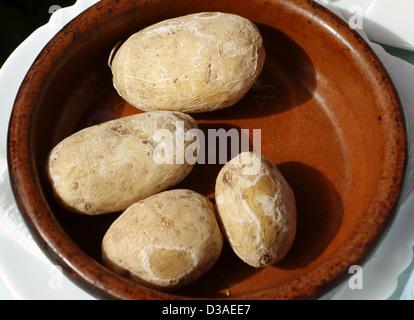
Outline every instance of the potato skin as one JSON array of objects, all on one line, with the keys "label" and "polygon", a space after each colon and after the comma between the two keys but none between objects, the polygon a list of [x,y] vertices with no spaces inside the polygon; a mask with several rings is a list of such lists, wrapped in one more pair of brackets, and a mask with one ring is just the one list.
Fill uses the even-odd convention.
[{"label": "potato skin", "polygon": [[[286,181],[276,166],[267,158],[249,152],[245,152],[240,154],[223,166],[216,180],[216,204],[222,227],[230,245],[238,256],[245,262],[254,267],[263,267],[275,263],[283,258],[290,249],[296,234],[296,208],[294,194]],[[247,169],[257,168],[256,172],[243,171]]]},{"label": "potato skin", "polygon": [[182,287],[194,281],[211,267],[217,260],[222,250],[223,238],[216,217],[215,208],[212,202],[203,196],[193,191],[184,189],[177,189],[162,192],[138,202],[130,207],[110,226],[102,241],[102,250],[103,262],[109,269],[122,276],[128,277],[138,283],[151,288],[172,291]]},{"label": "potato skin", "polygon": [[[177,123],[181,123],[185,133],[198,127],[193,118],[183,113],[162,111],[142,113],[110,121],[81,130],[63,140],[53,148],[49,155],[47,165],[47,173],[57,200],[67,209],[80,213],[91,215],[122,211],[134,203],[151,195],[164,190],[180,182],[191,172],[193,165],[186,161],[160,164],[155,161],[154,152],[159,152],[160,141],[154,139],[154,134],[160,129],[169,130],[173,133],[176,128]],[[190,141],[178,144],[174,134],[172,133],[175,154],[179,154],[184,149],[188,148]]]},{"label": "potato skin", "polygon": [[238,15],[216,12],[203,12],[161,21],[138,32],[124,42],[115,55],[111,65],[114,86],[122,97],[131,104],[144,111],[161,110],[172,110],[188,113],[207,112],[232,106],[244,96],[254,83],[262,69],[265,58],[265,50],[260,32],[252,22]]}]

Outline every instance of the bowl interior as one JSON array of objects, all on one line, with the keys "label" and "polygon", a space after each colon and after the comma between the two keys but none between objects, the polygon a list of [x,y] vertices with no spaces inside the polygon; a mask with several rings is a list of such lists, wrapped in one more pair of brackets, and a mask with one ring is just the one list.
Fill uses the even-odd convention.
[{"label": "bowl interior", "polygon": [[[18,204],[34,235],[51,259],[62,265],[67,273],[76,281],[98,296],[120,298],[262,298],[285,299],[318,297],[346,276],[351,265],[360,263],[369,253],[384,231],[393,215],[403,181],[405,153],[405,129],[400,105],[391,82],[382,65],[360,36],[340,20],[312,1],[229,1],[224,0],[198,1],[108,1],[100,2],[69,23],[45,48],[29,71],[16,100],[9,131],[9,154],[12,182]],[[236,13],[254,21],[262,32],[266,53],[265,67],[255,85],[241,101],[230,108],[210,113],[193,115],[208,138],[208,129],[248,129],[253,142],[253,129],[260,129],[260,152],[277,164],[295,193],[298,218],[297,237],[288,255],[279,263],[258,270],[240,261],[226,244],[217,264],[197,281],[182,290],[169,294],[145,289],[113,274],[102,266],[100,243],[107,229],[120,213],[91,217],[68,212],[55,203],[45,172],[47,153],[63,138],[84,127],[139,112],[120,97],[112,86],[111,73],[107,63],[113,45],[146,26],[167,18],[202,11],[219,11]],[[188,177],[175,188],[191,188],[214,200],[215,178],[223,164],[198,164]]]}]

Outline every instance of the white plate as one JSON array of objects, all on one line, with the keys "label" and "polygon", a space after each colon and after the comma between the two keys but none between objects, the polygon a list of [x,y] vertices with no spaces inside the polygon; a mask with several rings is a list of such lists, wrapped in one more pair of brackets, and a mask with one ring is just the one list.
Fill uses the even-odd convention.
[{"label": "white plate", "polygon": [[0,118],[0,172],[1,176],[0,221],[0,281],[2,280],[13,298],[18,299],[57,299],[61,300],[68,299],[93,299],[93,297],[73,283],[63,275],[59,267],[55,266],[47,259],[36,245],[21,218],[14,201],[8,178],[6,160],[7,153],[6,148],[8,123],[15,98],[21,83],[37,56],[43,48],[63,26],[79,14],[97,2],[99,0],[78,0],[73,6],[61,9],[53,13],[48,23],[35,31],[16,49],[6,61],[0,70],[0,95],[1,99]]},{"label": "white plate", "polygon": [[414,21],[413,17],[414,11],[414,1],[406,0],[317,0],[320,2],[331,5],[340,10],[343,16],[354,25],[360,25],[372,41],[392,46],[414,51]]},{"label": "white plate", "polygon": [[[23,79],[37,55],[52,37],[69,21],[98,1],[94,0],[79,0],[75,5],[56,11],[46,25],[38,29],[15,50],[0,70],[0,95],[1,99],[0,118],[0,166],[2,177],[0,205],[0,270],[0,276],[15,299],[93,299],[93,297],[74,284],[62,274],[60,270],[47,259],[33,241],[16,208],[7,177],[6,160],[6,142],[8,122],[16,94]],[[363,271],[363,289],[350,289],[347,280],[323,297],[323,299],[387,299],[395,296],[395,291],[406,284],[407,278],[401,283],[399,276],[409,265],[413,258],[412,249],[414,242],[414,217],[411,213],[414,208],[414,196],[409,196],[414,188],[410,184],[405,190],[400,208],[393,224],[365,264],[361,266]],[[414,130],[414,97],[410,88],[414,87],[414,66],[387,54],[379,45],[371,44],[387,68],[396,85],[406,110],[410,139]],[[403,298],[412,299],[413,281],[407,281],[410,285],[403,293]],[[409,178],[414,176],[411,164],[408,173]],[[414,150],[411,141],[410,152]]]}]

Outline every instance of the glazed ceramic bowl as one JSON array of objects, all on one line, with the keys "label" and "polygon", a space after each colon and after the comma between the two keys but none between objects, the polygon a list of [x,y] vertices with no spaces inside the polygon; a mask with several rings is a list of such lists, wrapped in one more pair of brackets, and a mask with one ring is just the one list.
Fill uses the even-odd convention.
[{"label": "glazed ceramic bowl", "polygon": [[[363,39],[343,21],[313,1],[249,0],[172,1],[168,0],[104,0],[91,7],[64,27],[45,47],[30,69],[19,90],[10,121],[8,146],[11,181],[18,205],[36,241],[54,263],[59,264],[72,280],[99,298],[134,299],[220,298],[243,299],[292,299],[317,298],[345,279],[351,266],[361,264],[375,247],[392,220],[404,181],[406,157],[406,134],[403,113],[396,91],[383,65]],[[55,202],[45,172],[46,159],[49,151],[63,138],[86,126],[139,112],[121,98],[113,88],[108,58],[114,45],[144,27],[164,19],[201,11],[221,11],[239,14],[255,22],[262,33],[267,56],[264,68],[255,85],[241,101],[230,108],[210,113],[194,115],[201,129],[261,129],[261,153],[277,164],[295,193],[298,214],[297,233],[292,249],[282,261],[266,268],[256,269],[245,264],[225,245],[217,263],[197,281],[177,292],[169,293],[147,289],[114,274],[102,265],[100,244],[104,233],[120,213],[91,217],[68,212]],[[215,178],[222,164],[197,164],[189,176],[178,186],[195,190],[214,200]]]}]

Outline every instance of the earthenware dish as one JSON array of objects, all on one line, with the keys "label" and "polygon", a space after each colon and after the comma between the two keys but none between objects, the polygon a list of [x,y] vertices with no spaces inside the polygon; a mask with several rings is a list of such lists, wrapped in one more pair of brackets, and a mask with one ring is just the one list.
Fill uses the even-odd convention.
[{"label": "earthenware dish", "polygon": [[[160,0],[142,1],[104,0],[91,7],[69,23],[47,44],[30,69],[18,92],[10,120],[8,150],[11,183],[18,205],[34,237],[52,261],[60,265],[71,279],[99,298],[134,299],[220,298],[243,299],[293,299],[316,298],[342,281],[348,274],[349,267],[365,260],[378,242],[392,220],[404,181],[406,154],[406,134],[402,108],[394,87],[383,65],[363,39],[343,21],[313,1],[250,0],[232,1],[179,1]],[[254,86],[244,99],[234,106],[214,113],[194,115],[201,129],[207,133],[209,129],[261,129],[261,153],[277,164],[294,191],[298,210],[298,231],[292,249],[280,263],[261,269],[256,269],[243,264],[226,245],[218,262],[196,282],[178,292],[168,293],[146,289],[112,273],[102,265],[100,245],[103,235],[119,213],[90,217],[67,212],[54,201],[45,173],[46,157],[51,148],[63,138],[86,126],[138,112],[119,97],[113,87],[107,60],[114,45],[145,26],[167,18],[201,11],[221,11],[239,14],[257,23],[263,35],[267,56],[263,72]],[[199,164],[179,186],[195,190],[214,200],[214,180],[222,164]]]}]

